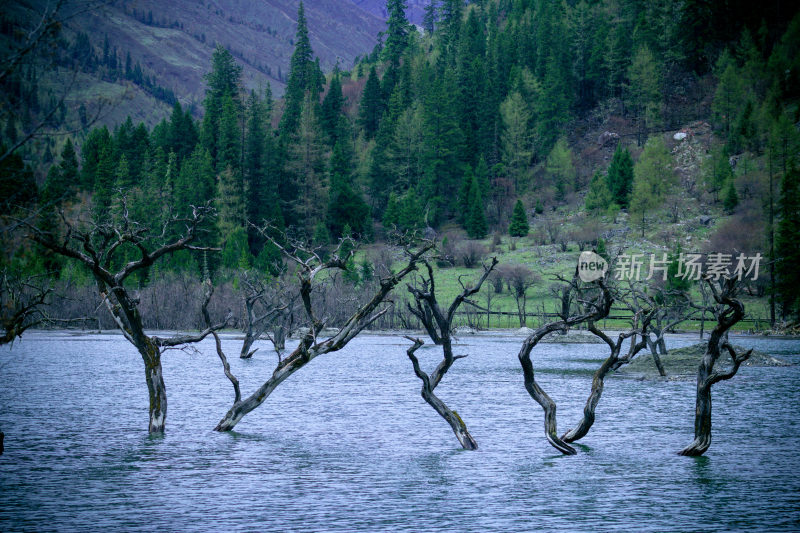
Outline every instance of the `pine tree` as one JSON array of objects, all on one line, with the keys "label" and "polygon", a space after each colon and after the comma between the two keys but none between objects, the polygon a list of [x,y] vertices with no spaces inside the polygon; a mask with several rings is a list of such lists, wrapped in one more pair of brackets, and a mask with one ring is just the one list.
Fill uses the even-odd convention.
[{"label": "pine tree", "polygon": [[320,121],[323,131],[327,135],[330,146],[334,146],[339,139],[339,133],[340,119],[342,116],[342,108],[344,100],[340,78],[340,73],[338,63],[334,70],[330,84],[326,95],[322,103],[320,115]]},{"label": "pine tree", "polygon": [[218,189],[216,197],[216,205],[218,217],[218,226],[222,239],[226,240],[233,235],[234,231],[245,228],[246,212],[246,207],[244,199],[244,190],[241,173],[228,166],[219,174],[218,183]]},{"label": "pine tree", "polygon": [[633,162],[629,151],[620,144],[615,151],[608,169],[608,187],[616,204],[623,208],[628,207],[633,184],[634,173],[633,170]]},{"label": "pine tree", "polygon": [[531,117],[527,105],[519,92],[513,91],[500,106],[500,112],[503,124],[502,143],[502,158],[505,169],[512,181],[516,190],[520,190],[521,186],[527,183],[530,162],[533,154],[531,144],[531,136],[528,125]]},{"label": "pine tree", "polygon": [[237,106],[231,94],[225,93],[222,98],[221,117],[220,115],[217,161],[217,169],[223,169],[230,168],[241,173],[242,169],[242,164],[241,129],[237,110]]},{"label": "pine tree", "polygon": [[566,138],[561,137],[556,143],[548,155],[546,161],[546,171],[551,178],[555,186],[556,196],[557,200],[563,200],[567,194],[577,188],[576,183],[577,175],[572,160],[572,152],[567,143]]},{"label": "pine tree", "polygon": [[649,48],[645,46],[636,51],[629,69],[628,75],[630,82],[628,90],[637,121],[639,125],[638,132],[638,144],[641,145],[641,140],[659,123],[661,114],[660,110],[662,98],[660,88],[660,72],[655,58]]},{"label": "pine tree", "polygon": [[359,107],[359,125],[362,127],[367,138],[372,138],[378,130],[380,120],[383,110],[383,105],[380,84],[374,65],[369,72],[368,78],[363,91]]},{"label": "pine tree", "polygon": [[613,201],[612,196],[608,187],[605,175],[598,170],[593,176],[590,182],[589,187],[585,201],[585,208],[591,213],[597,214],[605,212]]},{"label": "pine tree", "polygon": [[328,227],[332,236],[336,238],[346,235],[344,229],[348,228],[362,238],[370,235],[371,223],[370,209],[359,194],[351,186],[351,174],[350,149],[345,147],[344,141],[340,140],[335,146],[331,156],[330,165],[330,178],[331,190],[327,216]]},{"label": "pine tree", "polygon": [[292,135],[296,130],[300,120],[301,110],[306,92],[313,89],[318,80],[317,75],[318,69],[313,61],[313,53],[309,38],[303,3],[302,0],[298,7],[296,36],[295,37],[295,48],[291,58],[289,75],[285,93],[285,103],[284,110],[279,127],[282,136],[286,137]]},{"label": "pine tree", "polygon": [[735,185],[735,181],[732,176],[728,181],[724,189],[723,196],[723,207],[726,213],[731,214],[734,212],[739,203],[739,197]]},{"label": "pine tree", "polygon": [[184,161],[174,182],[174,200],[173,209],[181,216],[188,216],[191,211],[191,206],[203,206],[215,199],[216,191],[215,175],[210,155],[206,149],[198,145],[188,158]]},{"label": "pine tree", "polygon": [[530,229],[524,206],[521,200],[519,198],[514,207],[509,228],[509,235],[513,237],[524,237],[528,235]]},{"label": "pine tree", "polygon": [[61,153],[61,162],[59,168],[62,180],[68,191],[74,192],[79,187],[79,172],[77,156],[71,139],[68,137]]},{"label": "pine tree", "polygon": [[409,27],[409,23],[405,16],[406,0],[386,0],[386,9],[388,14],[386,35],[386,39],[383,50],[384,58],[390,65],[389,69],[396,69],[400,63],[400,58],[407,47]]},{"label": "pine tree", "polygon": [[674,192],[678,185],[677,177],[672,168],[670,155],[663,140],[659,137],[650,137],[647,142],[641,155],[634,168],[634,178],[633,189],[630,201],[631,217],[639,219],[643,237],[648,214],[653,210],[663,204],[666,197]]},{"label": "pine tree", "polygon": [[800,258],[800,172],[793,164],[782,178],[779,211],[780,219],[777,226],[776,253],[776,272],[777,282],[776,287],[784,316],[792,316],[796,318],[800,315]]},{"label": "pine tree", "polygon": [[[205,77],[208,85],[204,102],[205,112],[200,139],[205,148],[209,150],[217,171],[222,171],[226,165],[231,164],[232,156],[230,152],[221,156],[222,149],[220,145],[224,118],[229,121],[223,127],[230,127],[231,116],[236,117],[241,104],[239,100],[239,88],[242,69],[236,62],[230,52],[221,45],[217,45],[212,57],[212,70]],[[227,131],[225,141],[230,149],[232,143],[230,131]]]},{"label": "pine tree", "polygon": [[320,220],[325,220],[328,192],[325,176],[325,147],[311,94],[308,92],[301,108],[302,112],[296,133],[291,137],[286,162],[286,170],[291,180],[295,192],[291,197],[286,224],[295,225],[305,232],[307,236],[311,236],[315,225]]},{"label": "pine tree", "polygon": [[481,239],[485,238],[488,231],[488,226],[484,212],[484,207],[479,184],[476,177],[473,175],[469,193],[470,199],[469,213],[467,218],[466,229],[469,236],[474,239]]}]

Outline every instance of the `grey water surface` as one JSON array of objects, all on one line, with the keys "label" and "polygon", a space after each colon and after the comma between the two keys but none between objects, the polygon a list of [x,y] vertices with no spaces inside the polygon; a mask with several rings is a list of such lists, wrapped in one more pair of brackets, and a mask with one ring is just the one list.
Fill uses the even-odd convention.
[{"label": "grey water surface", "polygon": [[[460,339],[455,352],[470,357],[457,361],[436,392],[463,417],[481,449],[475,452],[461,451],[448,426],[419,396],[420,385],[404,352],[409,343],[400,336],[360,336],[341,352],[320,357],[292,377],[228,435],[211,431],[234,398],[209,339],[196,352],[168,351],[163,360],[169,399],[166,435],[147,436],[147,394],[141,358],[121,336],[31,332],[11,348],[0,348],[0,428],[6,434],[4,455],[0,456],[0,531],[98,530],[235,531],[593,531],[602,530],[661,531],[800,530],[800,367],[743,367],[733,380],[715,385],[713,443],[704,458],[681,458],[675,453],[692,440],[694,383],[690,381],[648,381],[608,377],[594,428],[578,446],[578,456],[562,457],[544,440],[542,411],[524,391],[517,355],[522,337],[469,335]],[[539,382],[557,403],[560,432],[578,421],[594,371],[606,353],[603,344],[541,344],[532,354]],[[238,342],[230,335],[224,344],[245,395],[251,392],[271,373],[277,358],[265,342],[251,361],[238,360]],[[800,341],[738,337],[733,341],[800,363]],[[442,352],[428,344],[417,352],[421,363],[431,371]],[[671,339],[673,348],[695,343],[695,336]]]}]

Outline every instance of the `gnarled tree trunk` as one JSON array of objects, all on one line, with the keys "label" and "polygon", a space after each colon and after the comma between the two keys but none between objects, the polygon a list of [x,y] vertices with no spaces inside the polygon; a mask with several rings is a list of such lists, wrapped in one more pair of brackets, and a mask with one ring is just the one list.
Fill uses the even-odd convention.
[{"label": "gnarled tree trunk", "polygon": [[464,422],[456,411],[452,410],[439,398],[434,393],[429,376],[420,368],[419,363],[414,353],[424,342],[419,339],[408,338],[414,342],[414,345],[407,350],[407,354],[413,365],[416,375],[422,380],[423,384],[421,391],[421,396],[440,416],[446,420],[464,450],[475,450],[478,448],[477,443],[468,430]]},{"label": "gnarled tree trunk", "polygon": [[160,433],[164,431],[167,412],[167,400],[166,387],[164,382],[161,361],[161,352],[158,346],[149,338],[145,338],[141,347],[137,346],[142,356],[145,367],[145,375],[149,396],[149,433]]},{"label": "gnarled tree trunk", "polygon": [[421,393],[424,400],[443,418],[447,421],[462,447],[467,450],[477,450],[477,443],[467,429],[466,425],[459,415],[436,396],[433,391],[456,360],[467,356],[454,356],[452,348],[451,330],[454,317],[457,310],[463,302],[474,303],[467,299],[478,292],[499,261],[493,257],[490,266],[484,266],[484,272],[474,286],[466,286],[459,280],[463,290],[454,300],[445,312],[439,305],[436,294],[434,274],[431,265],[425,260],[428,277],[422,279],[421,286],[410,286],[406,287],[415,299],[415,306],[408,305],[409,310],[421,321],[434,342],[442,346],[443,359],[430,376],[422,370],[414,353],[423,344],[422,340],[409,337],[405,337],[415,343],[407,350],[407,354],[412,363],[415,373],[423,383]]},{"label": "gnarled tree trunk", "polygon": [[588,310],[579,314],[569,316],[571,292],[577,289],[578,281],[576,276],[572,281],[568,290],[562,291],[562,319],[545,325],[539,328],[526,338],[518,355],[519,360],[523,370],[524,386],[529,394],[542,408],[544,412],[544,423],[545,435],[549,443],[560,452],[566,455],[576,454],[575,449],[559,438],[557,430],[556,404],[535,380],[535,374],[531,356],[532,349],[547,335],[556,331],[566,333],[571,326],[587,321],[601,320],[608,315],[613,301],[609,292],[602,280],[596,282],[602,292],[595,301],[586,303]]},{"label": "gnarled tree trunk", "polygon": [[[715,383],[732,378],[738,371],[740,365],[750,357],[753,350],[749,350],[743,354],[738,355],[726,339],[728,330],[744,317],[744,305],[735,297],[736,285],[736,279],[725,279],[720,289],[711,280],[707,279],[708,284],[715,300],[718,304],[726,306],[725,310],[718,314],[717,323],[711,333],[707,348],[698,368],[696,396],[696,405],[694,429],[694,439],[691,444],[679,452],[679,455],[690,456],[700,456],[706,452],[711,443],[712,411],[711,388]],[[721,349],[726,349],[730,355],[733,363],[732,368],[727,372],[714,371],[714,367],[721,354]]]},{"label": "gnarled tree trunk", "polygon": [[[593,321],[589,323],[589,331],[602,339],[610,347],[610,353],[593,376],[591,391],[585,405],[582,418],[578,424],[563,435],[562,440],[568,443],[574,442],[587,435],[595,420],[595,412],[602,395],[604,387],[604,378],[611,372],[630,362],[646,345],[648,337],[644,334],[650,319],[650,315],[643,319],[640,335],[641,341],[634,344],[636,330],[620,333],[616,342],[611,340],[607,335],[597,328]],[[626,356],[620,357],[621,350],[624,340],[629,337],[631,338],[631,347]]]}]

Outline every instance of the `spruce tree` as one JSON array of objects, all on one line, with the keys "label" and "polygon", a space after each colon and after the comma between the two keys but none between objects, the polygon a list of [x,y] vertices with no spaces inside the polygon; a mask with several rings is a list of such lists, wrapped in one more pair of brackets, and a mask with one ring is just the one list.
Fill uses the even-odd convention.
[{"label": "spruce tree", "polygon": [[301,1],[298,7],[296,36],[295,37],[295,48],[290,63],[290,70],[284,98],[285,103],[284,110],[279,127],[282,137],[291,136],[296,130],[300,120],[301,110],[306,91],[311,90],[318,81],[317,76],[318,69],[313,61],[313,52],[311,47],[305,15],[303,2]]},{"label": "spruce tree", "polygon": [[513,210],[509,228],[509,235],[513,237],[524,237],[528,235],[530,229],[524,206],[521,200],[518,199]]},{"label": "spruce tree", "polygon": [[362,127],[367,138],[372,138],[378,130],[380,120],[383,110],[381,89],[377,74],[374,65],[370,69],[367,81],[364,88],[359,106],[359,114],[358,118],[359,124]]},{"label": "spruce tree", "polygon": [[482,197],[479,184],[476,177],[473,175],[470,191],[470,200],[469,213],[467,218],[466,229],[469,236],[474,239],[481,239],[485,238],[488,231],[488,225],[485,217]]},{"label": "spruce tree", "polygon": [[590,181],[589,188],[585,201],[585,207],[590,213],[597,214],[605,212],[609,207],[613,201],[607,183],[606,178],[601,171],[597,170]]},{"label": "spruce tree", "polygon": [[800,248],[800,171],[793,164],[782,178],[781,185],[779,211],[780,219],[777,226],[776,253],[776,274],[777,280],[776,287],[784,316],[790,316],[797,318],[800,314]]},{"label": "spruce tree", "polygon": [[735,185],[735,181],[732,176],[728,181],[723,192],[723,207],[726,213],[731,214],[734,212],[739,203],[739,197]]},{"label": "spruce tree", "polygon": [[338,62],[332,76],[327,93],[322,103],[320,115],[320,121],[323,131],[327,135],[330,146],[334,146],[339,139],[339,133],[340,119],[342,116],[342,107],[344,103],[344,98],[342,92]]},{"label": "spruce tree", "polygon": [[608,169],[608,186],[613,199],[616,204],[623,208],[628,207],[633,184],[633,162],[629,151],[620,144],[615,151]]}]

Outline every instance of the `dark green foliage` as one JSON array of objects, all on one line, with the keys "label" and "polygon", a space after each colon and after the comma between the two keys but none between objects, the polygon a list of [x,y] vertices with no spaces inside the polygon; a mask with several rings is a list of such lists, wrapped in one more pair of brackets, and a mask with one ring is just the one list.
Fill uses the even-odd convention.
[{"label": "dark green foliage", "polygon": [[782,179],[779,214],[780,218],[777,228],[776,251],[777,260],[776,265],[777,288],[782,309],[785,316],[800,317],[800,255],[800,171],[793,164]]},{"label": "dark green foliage", "polygon": [[336,144],[340,136],[340,119],[343,119],[342,109],[344,102],[342,91],[339,68],[337,63],[329,87],[322,104],[320,115],[320,122],[324,133],[328,136],[329,144],[332,146]]},{"label": "dark green foliage", "polygon": [[[26,165],[18,154],[14,153],[0,161],[0,207],[4,213],[11,213],[14,208],[27,206],[37,198],[37,189],[32,170]],[[5,147],[0,143],[0,152],[5,153]]]},{"label": "dark green foliage", "polygon": [[341,140],[335,146],[331,156],[330,167],[330,182],[331,186],[330,197],[327,214],[327,222],[330,233],[335,239],[346,235],[345,228],[349,228],[349,233],[354,233],[360,238],[369,237],[371,230],[371,216],[369,208],[361,196],[353,188],[351,184],[351,157],[349,148],[345,146],[345,141]]},{"label": "dark green foliage", "polygon": [[378,130],[381,116],[383,112],[383,106],[382,93],[379,80],[374,66],[370,69],[367,81],[364,87],[359,107],[359,124],[368,138],[372,138]]},{"label": "dark green foliage", "polygon": [[285,106],[280,125],[281,134],[287,136],[295,132],[299,123],[302,105],[306,91],[316,90],[319,83],[318,73],[319,69],[313,60],[313,53],[310,43],[303,2],[299,2],[295,43],[295,49],[291,58],[289,75],[285,95]]},{"label": "dark green foliage", "polygon": [[606,175],[598,170],[594,174],[590,182],[585,201],[586,210],[592,213],[603,213],[608,209],[612,202],[612,197],[608,187]]},{"label": "dark green foliage", "polygon": [[488,230],[488,226],[485,215],[483,201],[479,184],[477,178],[473,174],[469,194],[469,208],[465,226],[468,235],[474,239],[481,239],[486,237]]},{"label": "dark green foliage", "polygon": [[68,138],[62,151],[60,165],[52,165],[49,171],[42,192],[42,196],[41,200],[46,203],[50,203],[57,202],[69,199],[77,190],[79,186],[79,173],[77,157],[71,139]]},{"label": "dark green foliage", "polygon": [[633,180],[634,175],[633,170],[633,162],[629,151],[618,144],[607,173],[607,181],[609,190],[615,203],[624,208],[628,207],[632,190]]},{"label": "dark green foliage", "polygon": [[513,237],[524,237],[528,235],[530,229],[525,209],[522,202],[519,198],[515,205],[512,215],[509,228],[509,235]]},{"label": "dark green foliage", "polygon": [[729,214],[733,213],[739,203],[739,199],[733,178],[731,177],[728,181],[724,189],[722,201],[724,210]]}]

